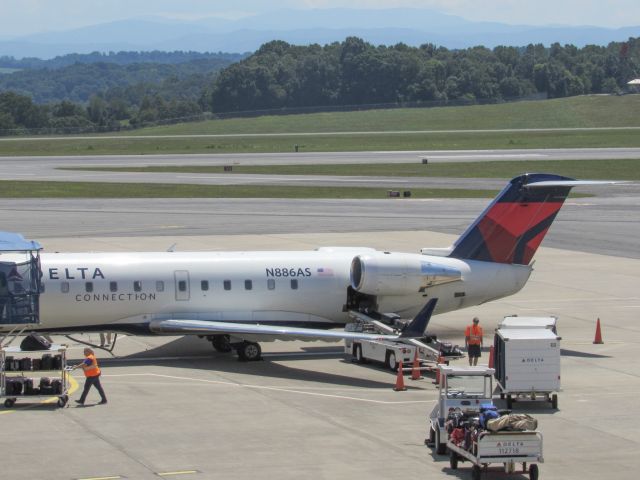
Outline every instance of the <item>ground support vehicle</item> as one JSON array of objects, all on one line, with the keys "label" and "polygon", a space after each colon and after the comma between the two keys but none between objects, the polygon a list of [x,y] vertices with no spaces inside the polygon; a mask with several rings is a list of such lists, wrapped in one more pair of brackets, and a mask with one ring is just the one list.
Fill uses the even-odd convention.
[{"label": "ground support vehicle", "polygon": [[[417,352],[419,367],[421,371],[430,371],[437,368],[438,361],[442,356],[446,359],[463,357],[459,349],[438,341],[435,336],[429,336],[422,340],[412,339],[401,342],[382,339],[374,340],[345,340],[345,353],[359,363],[370,361],[380,362],[393,371],[397,371],[400,360],[403,364],[403,369],[410,371]],[[397,315],[366,314],[359,312],[349,312],[355,322],[347,325],[347,331],[381,334],[397,335],[404,325]]]},{"label": "ground support vehicle", "polygon": [[493,378],[494,370],[485,366],[459,366],[439,365],[439,394],[438,399],[429,416],[429,437],[425,440],[426,444],[435,448],[437,453],[441,455],[446,454],[447,433],[445,426],[445,422],[450,412],[459,409],[468,415],[479,414],[481,405],[493,404]]},{"label": "ground support vehicle", "polygon": [[[69,398],[66,361],[66,346],[60,345],[51,345],[51,349],[38,351],[24,351],[17,347],[0,348],[0,401],[4,402],[4,407],[11,408],[18,399],[23,400],[35,401],[44,399],[57,398],[57,406],[64,407],[67,403]],[[33,360],[38,356],[42,358]]]},{"label": "ground support vehicle", "polygon": [[497,329],[494,338],[494,355],[495,375],[502,399],[506,398],[507,408],[511,409],[516,399],[539,400],[548,401],[555,410],[558,406],[558,397],[556,392],[560,391],[560,337],[550,328],[515,327],[511,326]]},{"label": "ground support vehicle", "polygon": [[478,438],[473,443],[471,452],[448,440],[446,446],[449,453],[450,466],[453,470],[457,469],[460,461],[468,461],[472,463],[472,479],[480,480],[482,471],[489,471],[489,464],[503,463],[505,473],[517,473],[516,465],[522,463],[521,473],[528,473],[531,480],[537,480],[539,474],[538,463],[543,463],[542,446],[542,436],[540,432],[526,431],[513,431],[495,432],[483,431],[478,434]]}]

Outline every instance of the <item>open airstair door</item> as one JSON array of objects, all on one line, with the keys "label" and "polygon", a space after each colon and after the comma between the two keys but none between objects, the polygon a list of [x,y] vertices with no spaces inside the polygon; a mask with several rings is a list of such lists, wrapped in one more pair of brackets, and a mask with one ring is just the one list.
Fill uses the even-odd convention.
[{"label": "open airstair door", "polygon": [[38,242],[26,240],[22,235],[9,232],[0,232],[0,324],[19,326],[36,325],[40,323],[39,312],[39,297],[42,290],[42,275],[39,252],[42,248]]}]

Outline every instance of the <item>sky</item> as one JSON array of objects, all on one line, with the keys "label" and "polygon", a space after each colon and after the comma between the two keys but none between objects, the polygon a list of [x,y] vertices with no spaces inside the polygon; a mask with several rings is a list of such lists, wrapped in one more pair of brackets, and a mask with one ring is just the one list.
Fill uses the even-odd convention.
[{"label": "sky", "polygon": [[432,9],[476,21],[491,21],[512,24],[541,25],[587,25],[611,28],[640,25],[640,1],[635,0],[413,0],[203,0],[0,0],[0,37],[14,37],[47,31],[64,30],[113,21],[152,15],[170,19],[193,20],[208,17],[236,18],[278,9],[349,8],[386,8],[403,7]]}]

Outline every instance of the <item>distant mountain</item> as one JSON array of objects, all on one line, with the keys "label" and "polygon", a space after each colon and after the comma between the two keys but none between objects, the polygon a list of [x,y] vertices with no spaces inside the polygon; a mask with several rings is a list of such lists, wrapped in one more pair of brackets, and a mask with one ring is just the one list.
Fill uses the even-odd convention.
[{"label": "distant mountain", "polygon": [[543,27],[485,22],[476,22],[426,9],[398,9],[376,10],[350,9],[281,10],[235,20],[212,18],[196,21],[172,21],[151,17],[99,24],[74,30],[43,33],[0,41],[0,56],[49,58],[70,53],[149,50],[189,50],[207,52],[241,52],[254,51],[263,43],[275,39],[303,45],[314,43],[324,44],[342,40],[349,36],[358,36],[371,43],[392,45],[401,42],[414,46],[431,43],[449,48],[465,48],[481,44],[490,48],[499,45],[523,46],[532,43],[550,44],[556,42],[582,47],[587,44],[605,45],[610,42],[640,36],[640,26],[615,29],[586,26],[547,26]]}]

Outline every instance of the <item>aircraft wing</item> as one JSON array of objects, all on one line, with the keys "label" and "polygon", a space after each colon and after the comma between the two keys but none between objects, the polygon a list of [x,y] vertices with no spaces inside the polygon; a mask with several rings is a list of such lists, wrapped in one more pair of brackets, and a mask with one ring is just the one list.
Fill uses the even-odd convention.
[{"label": "aircraft wing", "polygon": [[344,339],[359,340],[402,340],[422,337],[433,312],[437,299],[431,299],[412,321],[408,325],[400,335],[386,335],[356,332],[349,332],[342,330],[330,330],[245,323],[180,319],[153,320],[148,326],[153,333],[168,335],[207,335],[224,334],[246,339],[252,339],[256,337],[273,339],[332,340],[336,341]]}]

